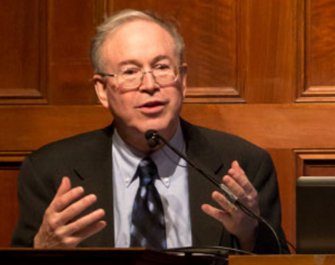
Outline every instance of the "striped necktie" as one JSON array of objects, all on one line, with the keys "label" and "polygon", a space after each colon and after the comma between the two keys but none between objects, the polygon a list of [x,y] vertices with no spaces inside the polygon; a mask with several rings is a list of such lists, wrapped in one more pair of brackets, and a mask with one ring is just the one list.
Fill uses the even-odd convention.
[{"label": "striped necktie", "polygon": [[139,187],[133,204],[131,225],[130,230],[130,247],[143,247],[157,249],[167,249],[166,237],[164,211],[160,196],[153,182],[158,178],[158,172],[155,164],[149,157],[145,157],[140,163],[137,170],[137,173],[140,179]]}]

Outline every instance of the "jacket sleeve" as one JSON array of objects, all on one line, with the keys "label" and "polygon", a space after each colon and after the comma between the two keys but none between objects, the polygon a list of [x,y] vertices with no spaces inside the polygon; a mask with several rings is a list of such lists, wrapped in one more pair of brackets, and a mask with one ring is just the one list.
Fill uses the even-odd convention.
[{"label": "jacket sleeve", "polygon": [[31,157],[27,157],[22,164],[18,180],[18,197],[20,214],[18,222],[12,236],[11,243],[11,247],[33,247],[33,243],[34,237],[37,233],[41,224],[45,210],[48,206],[52,199],[52,193],[45,183],[40,179],[41,175],[36,172]]}]

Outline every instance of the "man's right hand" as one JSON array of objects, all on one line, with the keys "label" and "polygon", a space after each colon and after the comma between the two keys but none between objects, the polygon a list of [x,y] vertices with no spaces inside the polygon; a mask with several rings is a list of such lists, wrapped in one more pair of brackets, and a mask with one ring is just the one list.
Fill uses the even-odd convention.
[{"label": "man's right hand", "polygon": [[106,225],[105,221],[99,220],[105,215],[105,211],[102,209],[98,209],[76,220],[76,216],[93,204],[97,201],[96,195],[92,194],[86,196],[80,199],[84,194],[84,189],[80,187],[71,188],[71,183],[69,177],[64,177],[53,200],[45,212],[42,223],[39,230],[34,239],[34,248],[53,248],[76,247],[80,242],[102,230]]}]

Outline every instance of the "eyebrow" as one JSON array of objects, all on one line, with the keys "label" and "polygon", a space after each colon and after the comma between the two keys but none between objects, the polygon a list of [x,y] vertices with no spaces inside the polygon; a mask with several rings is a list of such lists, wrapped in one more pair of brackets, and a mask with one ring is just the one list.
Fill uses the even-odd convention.
[{"label": "eyebrow", "polygon": [[132,64],[137,66],[140,67],[141,65],[138,61],[134,60],[125,60],[127,61],[123,61],[118,64],[119,69],[120,68],[125,65]]},{"label": "eyebrow", "polygon": [[169,56],[165,55],[158,55],[160,56],[156,56],[152,61],[151,64],[154,64],[158,62],[159,61],[166,59],[170,61],[171,63],[172,61],[172,60]]},{"label": "eyebrow", "polygon": [[[118,64],[118,67],[121,68],[122,66],[131,64],[140,67],[142,66],[142,64],[136,60],[125,60],[127,61],[123,61]],[[162,60],[166,59],[170,61],[171,63],[172,61],[172,60],[170,56],[164,55],[159,55],[155,57],[150,63],[150,65],[152,65]]]}]

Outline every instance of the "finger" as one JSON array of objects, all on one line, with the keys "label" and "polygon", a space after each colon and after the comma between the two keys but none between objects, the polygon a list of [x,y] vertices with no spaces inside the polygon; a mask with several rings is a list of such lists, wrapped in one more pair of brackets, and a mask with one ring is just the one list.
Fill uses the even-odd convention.
[{"label": "finger", "polygon": [[221,209],[218,209],[210,205],[206,204],[203,204],[201,208],[206,214],[223,223],[225,219],[230,218],[231,218],[226,212]]},{"label": "finger", "polygon": [[74,201],[80,198],[84,193],[84,189],[81,187],[75,187],[66,192],[61,194],[62,191],[60,191],[60,195],[56,196],[55,197],[53,201],[51,202],[50,206],[52,210],[56,212],[60,212],[64,210],[67,207]]},{"label": "finger", "polygon": [[97,222],[92,224],[84,229],[79,233],[70,237],[67,237],[64,241],[64,245],[68,247],[75,247],[81,242],[91,236],[99,232],[105,227],[106,227],[106,222],[104,221],[99,221]]},{"label": "finger", "polygon": [[227,213],[231,214],[236,211],[236,206],[235,206],[222,194],[216,191],[212,193],[212,198],[221,206],[222,210],[226,212]]},{"label": "finger", "polygon": [[99,220],[105,216],[105,211],[102,209],[98,209],[94,211],[67,225],[62,229],[64,229],[63,234],[65,234],[71,236],[76,234],[81,237],[85,236],[85,235],[89,234],[92,229],[88,227],[90,227]]},{"label": "finger", "polygon": [[67,177],[63,177],[60,185],[55,196],[55,198],[60,196],[64,194],[71,189],[71,183],[69,178]]},{"label": "finger", "polygon": [[239,186],[241,186],[243,190],[247,195],[252,194],[255,190],[253,186],[247,177],[244,171],[240,166],[238,162],[238,161],[234,160],[232,164],[232,168],[227,172],[232,176]]},{"label": "finger", "polygon": [[239,164],[236,160],[232,162],[231,167],[228,172],[228,174],[232,176],[235,180],[236,177],[236,181],[244,180],[243,179],[244,176],[246,179],[246,175],[244,171],[239,165]]},{"label": "finger", "polygon": [[234,195],[240,199],[241,197],[245,195],[245,193],[243,189],[236,181],[231,175],[225,175],[222,179],[223,183],[227,186]]},{"label": "finger", "polygon": [[54,203],[54,205],[53,204],[53,202],[57,201],[57,199],[71,190],[71,182],[69,178],[65,176],[62,179],[61,183],[55,195],[53,200],[49,206],[56,206],[56,211],[60,211],[62,209],[57,209],[60,207],[57,207],[57,203]]},{"label": "finger", "polygon": [[83,240],[90,237],[95,234],[99,232],[104,228],[106,227],[106,222],[104,221],[98,221],[88,226],[75,235],[77,237],[81,238],[81,240]]},{"label": "finger", "polygon": [[82,198],[65,209],[61,214],[60,220],[63,224],[67,223],[71,220],[73,219],[79,214],[92,205],[97,201],[97,197],[93,193]]}]

